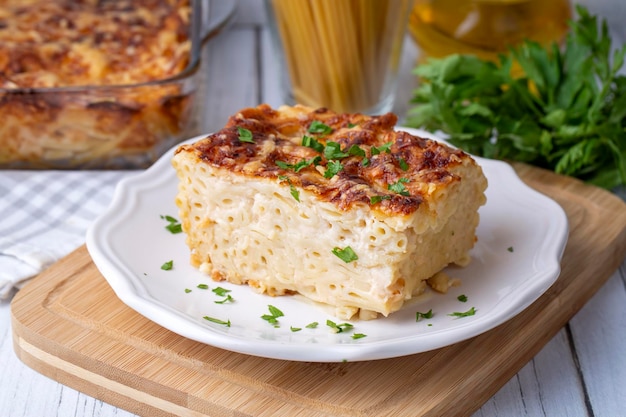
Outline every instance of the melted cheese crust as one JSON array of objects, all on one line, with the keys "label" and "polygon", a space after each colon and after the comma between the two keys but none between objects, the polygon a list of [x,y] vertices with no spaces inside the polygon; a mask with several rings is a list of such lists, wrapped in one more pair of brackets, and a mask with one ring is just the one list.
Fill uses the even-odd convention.
[{"label": "melted cheese crust", "polygon": [[[224,129],[194,144],[181,146],[172,160],[179,179],[179,192],[176,199],[193,264],[216,279],[249,284],[260,292],[277,295],[297,292],[311,299],[334,307],[336,315],[342,319],[375,317],[379,314],[387,315],[401,308],[405,301],[422,292],[429,278],[452,262],[464,262],[475,241],[475,229],[479,221],[478,209],[485,201],[486,180],[480,168],[469,155],[439,143],[392,130],[397,118],[391,114],[375,117],[358,114],[337,114],[325,109],[315,110],[299,106],[275,109],[263,105],[243,110],[231,117]],[[341,144],[342,152],[357,144],[365,153],[339,158],[344,168],[331,178],[323,177],[330,162],[322,152],[302,145],[302,136],[310,136],[327,146],[332,142]],[[333,249],[349,247],[357,254],[358,260],[346,263],[333,253]],[[332,133],[321,135],[307,131],[315,119],[332,128]],[[241,127],[252,132],[253,142],[242,142],[239,138]],[[300,169],[295,168],[300,161],[317,161]],[[399,183],[406,187],[401,193],[389,185]]]}]

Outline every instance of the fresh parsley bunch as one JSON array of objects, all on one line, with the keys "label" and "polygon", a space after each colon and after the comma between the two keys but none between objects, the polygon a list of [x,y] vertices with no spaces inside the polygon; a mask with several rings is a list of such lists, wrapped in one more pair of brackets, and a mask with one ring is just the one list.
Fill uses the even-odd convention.
[{"label": "fresh parsley bunch", "polygon": [[[417,89],[411,102],[418,104],[409,111],[407,125],[447,133],[449,142],[473,154],[498,159],[517,160],[552,170],[558,173],[576,177],[607,189],[626,184],[626,77],[618,73],[624,62],[626,46],[613,51],[605,20],[598,26],[597,17],[591,16],[585,7],[576,6],[578,18],[570,23],[570,30],[562,49],[556,43],[547,49],[532,41],[526,41],[501,57],[498,64],[467,55],[452,55],[442,59],[432,59],[416,68],[415,72],[423,81]],[[516,77],[510,72],[516,62],[524,75]]]}]

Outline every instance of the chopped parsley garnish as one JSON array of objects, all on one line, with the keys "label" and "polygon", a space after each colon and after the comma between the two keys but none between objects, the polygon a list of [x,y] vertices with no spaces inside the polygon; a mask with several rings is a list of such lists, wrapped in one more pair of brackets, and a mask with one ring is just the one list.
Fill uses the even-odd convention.
[{"label": "chopped parsley garnish", "polygon": [[308,324],[304,327],[311,329],[317,328],[319,324],[318,322],[313,322]]},{"label": "chopped parsley garnish", "polygon": [[409,167],[406,161],[402,158],[400,158],[399,161],[399,167],[404,171],[406,171],[410,168]]},{"label": "chopped parsley garnish", "polygon": [[514,252],[514,248],[511,246],[512,247],[508,247],[507,250],[512,253]]},{"label": "chopped parsley garnish", "polygon": [[290,187],[290,193],[294,199],[298,202],[300,202],[299,194],[299,190],[293,185],[287,176],[283,175],[279,175],[278,177],[279,181],[287,181]]},{"label": "chopped parsley garnish", "polygon": [[217,287],[212,290],[212,292],[219,296],[227,296],[230,291],[231,293],[231,290],[225,289],[221,287]]},{"label": "chopped parsley garnish", "polygon": [[295,164],[291,164],[280,161],[276,161],[276,165],[283,169],[287,170],[292,169],[297,173],[304,168],[313,165],[317,165],[321,159],[320,155],[315,157],[308,160],[303,159]]},{"label": "chopped parsley garnish", "polygon": [[342,333],[342,332],[351,330],[354,326],[352,324],[348,323],[342,323],[338,324],[330,320],[327,320],[326,323],[335,333]]},{"label": "chopped parsley garnish", "polygon": [[241,127],[237,127],[239,136],[239,140],[242,142],[254,143],[252,132],[249,130]]},{"label": "chopped parsley garnish", "polygon": [[377,155],[384,152],[389,154],[391,151],[392,142],[388,142],[378,147],[371,146],[371,154],[372,156]]},{"label": "chopped parsley garnish", "polygon": [[229,294],[223,299],[221,300],[214,301],[214,303],[219,304],[224,304],[228,302],[233,302],[235,301],[233,297]]},{"label": "chopped parsley garnish", "polygon": [[173,259],[162,264],[161,267],[162,270],[171,270],[173,267]]},{"label": "chopped parsley garnish", "polygon": [[357,126],[357,124],[353,123],[348,123],[348,128],[352,128]]},{"label": "chopped parsley garnish", "polygon": [[170,233],[174,234],[181,233],[182,231],[182,226],[177,219],[171,216],[167,215],[161,215],[160,218],[165,220],[169,223],[165,227]]},{"label": "chopped parsley garnish", "polygon": [[230,320],[225,321],[215,318],[207,316],[204,316],[203,318],[208,321],[214,323],[227,326],[228,327],[232,326]]},{"label": "chopped parsley garnish", "polygon": [[332,128],[324,123],[317,120],[313,120],[308,129],[308,133],[320,134],[324,135],[332,133]]},{"label": "chopped parsley garnish", "polygon": [[346,263],[350,263],[350,262],[358,260],[358,256],[350,246],[346,246],[346,247],[342,249],[338,247],[333,248],[332,253],[338,257]]},{"label": "chopped parsley garnish", "polygon": [[299,192],[294,186],[290,184],[290,193],[294,199],[298,202],[300,202],[299,193]]},{"label": "chopped parsley garnish", "polygon": [[409,182],[409,179],[405,178],[400,178],[397,182],[392,184],[388,184],[388,190],[392,191],[396,193],[404,196],[408,196],[410,195],[404,184]]},{"label": "chopped parsley garnish", "polygon": [[277,160],[275,162],[278,167],[282,169],[287,170],[294,168],[294,166],[293,164],[289,164],[285,162]]},{"label": "chopped parsley garnish", "polygon": [[276,327],[280,327],[278,325],[278,318],[284,316],[283,312],[274,306],[270,305],[268,305],[269,313],[271,314],[265,314],[261,316],[262,319],[267,321],[268,323],[272,324]]},{"label": "chopped parsley garnish", "polygon": [[458,301],[463,302],[467,302],[468,299],[466,295],[462,294],[457,297]]},{"label": "chopped parsley garnish", "polygon": [[476,311],[475,307],[472,307],[472,308],[465,312],[454,312],[450,314],[448,314],[449,316],[458,317],[466,317],[475,315]]},{"label": "chopped parsley garnish", "polygon": [[351,156],[359,156],[365,158],[366,156],[366,152],[361,148],[357,145],[352,145],[348,150],[348,154]]},{"label": "chopped parsley garnish", "polygon": [[206,284],[199,284],[198,283],[197,288],[205,290],[208,290],[209,288],[210,287]]},{"label": "chopped parsley garnish", "polygon": [[354,333],[351,337],[356,340],[356,339],[360,339],[366,337],[366,335],[362,333]]},{"label": "chopped parsley garnish", "polygon": [[330,160],[341,159],[349,156],[348,152],[341,152],[341,146],[338,142],[327,142],[327,143],[324,149],[324,155],[326,159]]},{"label": "chopped parsley garnish", "polygon": [[212,290],[212,292],[219,296],[224,297],[226,298],[214,302],[217,304],[223,304],[227,302],[233,302],[235,301],[233,297],[229,294],[228,293],[232,291],[221,287],[217,287]]},{"label": "chopped parsley garnish", "polygon": [[374,196],[370,197],[370,205],[373,205],[379,203],[384,200],[390,200],[391,198],[391,196],[387,195],[382,195],[384,196],[378,195],[376,196]]},{"label": "chopped parsley garnish", "polygon": [[193,291],[192,290],[188,288],[185,288],[185,293],[189,293]]},{"label": "chopped parsley garnish", "polygon": [[318,141],[314,138],[306,135],[304,135],[301,142],[302,146],[305,146],[313,149],[318,152],[322,153],[324,150],[324,145]]},{"label": "chopped parsley garnish", "polygon": [[332,160],[328,162],[326,169],[324,173],[324,178],[328,178],[329,179],[336,175],[337,173],[343,169],[343,165],[338,161],[336,161]]},{"label": "chopped parsley garnish", "polygon": [[420,321],[420,319],[430,319],[433,317],[433,313],[431,308],[428,312],[424,313],[420,312],[416,312],[416,322]]},{"label": "chopped parsley garnish", "polygon": [[293,332],[297,332],[302,330],[302,328],[291,326],[290,325],[290,330]]}]

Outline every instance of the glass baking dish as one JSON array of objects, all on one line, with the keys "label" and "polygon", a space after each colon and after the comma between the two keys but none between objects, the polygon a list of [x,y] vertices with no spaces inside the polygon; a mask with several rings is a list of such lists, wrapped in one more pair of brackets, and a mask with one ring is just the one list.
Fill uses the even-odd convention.
[{"label": "glass baking dish", "polygon": [[199,134],[199,103],[203,94],[201,71],[201,50],[206,40],[216,33],[233,14],[234,2],[191,0],[187,39],[189,50],[188,61],[183,70],[170,77],[131,84],[69,86],[35,88],[0,88],[0,168],[11,169],[130,169],[147,167],[177,142]]}]

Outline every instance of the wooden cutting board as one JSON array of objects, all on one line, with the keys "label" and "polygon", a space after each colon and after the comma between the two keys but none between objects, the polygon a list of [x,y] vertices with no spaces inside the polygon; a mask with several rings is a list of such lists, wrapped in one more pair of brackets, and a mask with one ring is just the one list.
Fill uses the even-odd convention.
[{"label": "wooden cutting board", "polygon": [[73,388],[134,413],[147,416],[412,416],[470,415],[493,395],[539,351],[615,271],[626,255],[626,204],[612,194],[578,181],[517,163],[517,172],[529,185],[559,202],[567,213],[570,223],[570,236],[563,258],[561,276],[543,296],[515,318],[486,333],[464,342],[429,352],[398,358],[368,362],[344,363],[302,363],[259,358],[226,351],[183,338],[146,319],[124,305],[115,295],[92,262],[85,248],[81,247],[37,277],[16,295],[12,303],[12,323],[15,351],[22,361],[37,371]]}]

